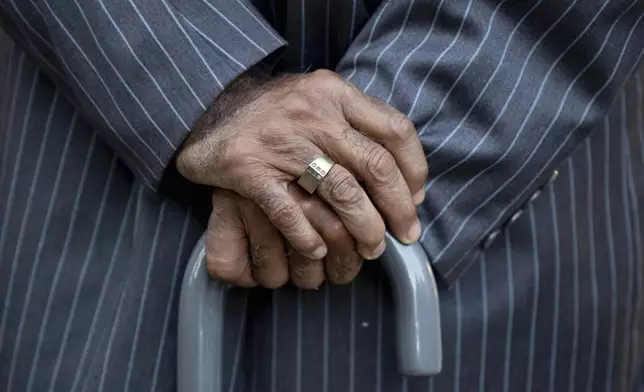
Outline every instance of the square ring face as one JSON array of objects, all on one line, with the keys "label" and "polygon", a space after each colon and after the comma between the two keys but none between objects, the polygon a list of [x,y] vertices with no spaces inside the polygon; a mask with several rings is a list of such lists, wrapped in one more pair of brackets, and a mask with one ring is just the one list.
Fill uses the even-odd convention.
[{"label": "square ring face", "polygon": [[316,159],[309,165],[303,174],[298,181],[298,184],[301,186],[311,194],[313,194],[315,190],[323,178],[326,176],[333,165],[333,162],[328,158],[323,156]]}]

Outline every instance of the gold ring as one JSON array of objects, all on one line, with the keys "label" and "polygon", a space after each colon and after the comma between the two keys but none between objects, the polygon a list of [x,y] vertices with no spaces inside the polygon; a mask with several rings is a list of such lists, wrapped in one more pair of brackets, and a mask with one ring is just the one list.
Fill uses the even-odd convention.
[{"label": "gold ring", "polygon": [[334,165],[334,163],[328,156],[321,156],[316,158],[309,164],[307,168],[298,180],[298,184],[311,194],[313,194],[318,186]]}]

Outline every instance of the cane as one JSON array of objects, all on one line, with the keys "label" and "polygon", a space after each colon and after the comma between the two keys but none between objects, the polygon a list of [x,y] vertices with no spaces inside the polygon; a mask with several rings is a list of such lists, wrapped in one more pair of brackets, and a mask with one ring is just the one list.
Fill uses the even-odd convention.
[{"label": "cane", "polygon": [[[403,245],[387,232],[386,237],[386,251],[380,259],[388,276],[393,292],[396,317],[396,333],[399,368],[401,374],[415,376],[439,374],[442,364],[442,350],[438,294],[435,279],[426,255],[419,244]],[[209,277],[205,265],[205,240],[203,235],[195,248],[188,263],[182,284],[179,309],[178,342],[178,392],[222,392],[224,310],[228,286]]]}]

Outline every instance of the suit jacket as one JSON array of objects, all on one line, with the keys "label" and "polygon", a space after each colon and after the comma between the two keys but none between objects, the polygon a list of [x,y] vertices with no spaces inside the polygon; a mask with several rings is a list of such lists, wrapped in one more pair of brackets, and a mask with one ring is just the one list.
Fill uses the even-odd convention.
[{"label": "suit jacket", "polygon": [[425,203],[418,209],[423,222],[422,244],[443,284],[441,302],[445,364],[442,375],[431,378],[403,378],[396,373],[392,335],[390,290],[377,263],[370,263],[352,285],[302,292],[287,287],[273,292],[241,292],[229,304],[229,346],[224,347],[231,391],[453,391],[464,390],[635,391],[641,384],[644,297],[640,201],[644,196],[644,181],[637,173],[644,161],[640,67],[644,46],[644,2],[640,0],[553,1],[466,0],[462,1],[226,0],[4,0],[0,20],[7,35],[2,37],[0,224],[0,385],[9,390],[173,390],[177,292],[183,264],[201,228],[186,204],[170,200],[159,188],[186,186],[171,175],[172,158],[193,123],[227,83],[257,62],[278,59],[274,72],[332,68],[366,92],[398,108],[416,123],[431,170]]}]

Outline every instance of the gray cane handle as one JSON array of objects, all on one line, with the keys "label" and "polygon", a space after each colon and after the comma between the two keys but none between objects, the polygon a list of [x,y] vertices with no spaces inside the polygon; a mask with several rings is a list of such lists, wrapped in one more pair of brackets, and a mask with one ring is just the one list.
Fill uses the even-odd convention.
[{"label": "gray cane handle", "polygon": [[[386,271],[393,291],[397,321],[397,337],[399,368],[403,375],[434,375],[440,372],[442,363],[442,354],[439,304],[435,279],[426,255],[419,244],[403,245],[387,233],[386,238],[387,248],[381,260]],[[228,285],[210,278],[205,267],[205,241],[202,235],[195,248],[188,263],[182,284],[179,309],[178,342],[178,392],[222,392],[224,309]]]}]

